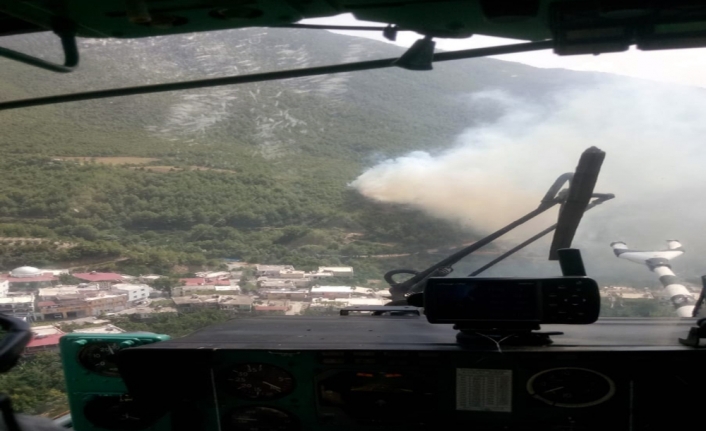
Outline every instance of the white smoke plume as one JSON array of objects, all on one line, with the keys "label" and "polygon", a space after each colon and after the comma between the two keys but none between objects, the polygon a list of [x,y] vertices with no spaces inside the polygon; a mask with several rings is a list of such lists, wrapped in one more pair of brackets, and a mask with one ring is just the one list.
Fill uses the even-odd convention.
[{"label": "white smoke plume", "polygon": [[[687,255],[700,259],[706,251],[706,120],[706,92],[700,89],[650,83],[639,81],[627,84],[623,81],[620,85],[613,83],[585,90],[564,92],[555,96],[553,102],[539,105],[524,102],[501,92],[472,95],[472,103],[502,104],[505,113],[494,122],[464,131],[453,147],[439,154],[416,152],[380,163],[360,175],[351,185],[367,197],[377,201],[412,205],[438,217],[467,224],[481,231],[490,232],[534,208],[556,177],[564,172],[573,171],[582,151],[593,145],[607,152],[596,191],[616,194],[616,198],[586,214],[573,245],[584,249],[584,256],[601,256],[600,262],[614,266],[608,243],[622,239],[632,246],[646,248],[663,248],[667,238],[680,239],[688,251]],[[533,229],[547,226],[557,217],[555,213],[532,225]],[[691,270],[695,274],[706,270],[706,258],[701,266],[691,259]],[[621,269],[626,265],[621,261],[617,268]]]}]

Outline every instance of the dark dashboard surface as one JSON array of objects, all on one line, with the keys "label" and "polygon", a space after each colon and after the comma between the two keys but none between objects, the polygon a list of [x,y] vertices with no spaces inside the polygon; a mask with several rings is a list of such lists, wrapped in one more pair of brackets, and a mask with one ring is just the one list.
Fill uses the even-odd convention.
[{"label": "dark dashboard surface", "polygon": [[[698,395],[706,385],[706,373],[700,372],[706,351],[680,345],[678,338],[685,338],[695,322],[690,319],[604,319],[593,325],[546,325],[542,330],[565,332],[553,337],[554,345],[526,347],[489,343],[474,347],[458,346],[452,325],[431,325],[423,317],[391,316],[288,317],[237,319],[184,337],[122,350],[117,354],[120,374],[129,395],[129,417],[144,417],[153,430],[239,430],[256,431],[444,429],[448,426],[482,430],[654,430],[693,425],[703,399]],[[113,394],[74,394],[77,410],[88,412],[82,430],[104,429],[93,422],[124,401]],[[128,422],[110,429],[133,429]]]},{"label": "dark dashboard surface", "polygon": [[[450,324],[431,325],[423,317],[393,316],[374,318],[359,316],[323,317],[285,316],[236,320],[200,331],[186,337],[153,345],[148,348],[165,349],[181,348],[250,349],[286,350],[297,349],[354,349],[359,348],[388,350],[426,348],[457,350],[461,348],[455,342],[455,332]],[[564,335],[552,336],[554,343],[547,347],[505,347],[511,349],[527,350],[590,349],[605,347],[615,350],[628,349],[691,350],[679,344],[678,338],[684,338],[695,323],[694,319],[663,318],[636,319],[632,318],[601,319],[593,325],[542,325],[542,331],[562,331]]]}]

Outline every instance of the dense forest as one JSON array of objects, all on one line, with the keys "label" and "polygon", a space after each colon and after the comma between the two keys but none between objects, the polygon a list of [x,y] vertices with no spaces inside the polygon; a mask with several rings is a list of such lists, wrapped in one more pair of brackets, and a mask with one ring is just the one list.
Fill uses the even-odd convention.
[{"label": "dense forest", "polygon": [[316,178],[283,178],[265,165],[245,164],[233,167],[238,173],[225,173],[206,170],[180,170],[164,173],[150,171],[148,166],[114,166],[91,162],[81,164],[36,155],[4,157],[0,164],[6,173],[0,180],[0,234],[9,239],[0,250],[0,265],[6,269],[24,265],[44,267],[116,260],[111,264],[102,264],[103,269],[118,268],[129,273],[169,273],[176,264],[197,267],[218,264],[218,259],[231,258],[260,263],[288,263],[304,269],[355,262],[361,277],[376,278],[377,266],[366,272],[365,255],[419,252],[432,247],[468,240],[472,235],[448,224],[433,221],[419,212],[403,208],[389,209],[366,201],[345,188],[345,173],[326,182]]}]

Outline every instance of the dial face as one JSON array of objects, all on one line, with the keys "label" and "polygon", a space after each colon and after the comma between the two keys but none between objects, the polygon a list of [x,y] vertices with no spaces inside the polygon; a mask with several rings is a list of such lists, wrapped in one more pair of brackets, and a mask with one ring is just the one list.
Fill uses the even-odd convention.
[{"label": "dial face", "polygon": [[117,367],[115,355],[120,349],[119,343],[102,343],[91,343],[84,346],[78,353],[78,361],[83,367],[93,372],[104,376],[108,376],[112,377],[119,376],[119,372]]},{"label": "dial face", "polygon": [[121,396],[98,396],[93,398],[87,402],[84,408],[84,414],[87,420],[95,426],[109,430],[141,430],[146,428],[154,422],[154,418],[147,412],[143,408],[139,408],[127,395]]},{"label": "dial face", "polygon": [[290,373],[283,369],[272,365],[257,363],[243,363],[235,366],[228,371],[226,379],[228,391],[242,398],[264,400],[279,398],[292,392],[294,388],[294,380]]},{"label": "dial face", "polygon": [[527,390],[534,398],[556,407],[576,408],[593,406],[605,402],[615,394],[615,385],[613,381],[602,373],[588,369],[567,367],[565,368],[556,368],[543,371],[532,376],[527,384]]},{"label": "dial face", "polygon": [[281,410],[269,407],[257,406],[249,406],[233,410],[227,417],[224,422],[225,428],[234,431],[294,431],[298,429],[296,418]]}]

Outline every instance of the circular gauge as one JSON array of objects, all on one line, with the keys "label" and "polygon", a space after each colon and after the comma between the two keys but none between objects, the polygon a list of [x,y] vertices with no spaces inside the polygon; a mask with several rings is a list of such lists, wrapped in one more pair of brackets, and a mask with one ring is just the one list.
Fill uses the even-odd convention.
[{"label": "circular gauge", "polygon": [[130,397],[124,395],[122,396],[98,396],[91,399],[87,402],[84,408],[84,414],[87,420],[95,426],[109,430],[141,430],[150,426],[156,418],[143,408],[136,405]]},{"label": "circular gauge", "polygon": [[593,406],[605,402],[615,394],[615,385],[613,381],[603,374],[590,369],[566,367],[546,370],[538,373],[531,377],[527,384],[527,390],[534,398],[556,407],[576,408]]},{"label": "circular gauge", "polygon": [[234,431],[294,431],[298,429],[298,425],[296,419],[291,415],[281,410],[275,408],[259,406],[250,406],[233,410],[227,417],[224,423],[226,429]]},{"label": "circular gauge", "polygon": [[120,375],[117,367],[115,355],[120,349],[119,343],[100,342],[87,344],[78,352],[78,362],[85,368],[95,373],[105,376],[115,377]]},{"label": "circular gauge", "polygon": [[292,392],[294,388],[294,379],[290,373],[283,369],[272,365],[257,363],[244,363],[237,365],[230,369],[226,375],[227,389],[230,392],[242,398],[264,400],[279,398]]}]

